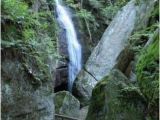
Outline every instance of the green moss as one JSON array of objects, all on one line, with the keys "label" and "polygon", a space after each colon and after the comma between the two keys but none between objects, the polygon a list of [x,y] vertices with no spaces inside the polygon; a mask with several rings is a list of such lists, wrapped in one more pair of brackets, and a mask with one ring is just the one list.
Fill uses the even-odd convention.
[{"label": "green moss", "polygon": [[35,39],[35,31],[32,29],[25,29],[22,34],[23,34],[24,38],[26,41]]},{"label": "green moss", "polygon": [[[134,35],[131,35],[129,39],[129,43],[132,47],[133,50],[138,53],[142,50],[147,41],[148,40],[150,39],[154,32],[159,26],[158,19],[159,11],[158,0],[155,4],[153,11],[152,10],[151,14],[145,16],[149,18],[149,19],[148,23],[146,27],[142,29],[139,29],[132,34]],[[142,0],[141,3],[142,1],[141,5],[144,1]]]},{"label": "green moss", "polygon": [[[142,50],[141,54],[140,54],[138,62],[136,68],[138,80],[138,82],[140,89],[147,100],[148,104],[148,107],[149,111],[156,111],[158,109],[159,93],[159,59],[159,44],[158,31],[157,34],[154,35],[154,42],[146,49]],[[149,112],[148,114],[150,114]]]},{"label": "green moss", "polygon": [[2,14],[6,14],[10,19],[15,20],[21,19],[25,19],[25,18],[28,14],[28,5],[20,0],[3,0],[2,3]]},{"label": "green moss", "polygon": [[28,6],[29,2],[32,5],[33,1],[28,2],[19,0],[5,0],[3,1],[2,2],[2,19],[3,23],[2,26],[4,28],[2,31],[2,47],[3,49],[10,48],[8,49],[15,48],[24,55],[23,56],[21,61],[25,64],[26,68],[25,66],[26,71],[32,70],[32,75],[35,80],[42,81],[50,80],[51,78],[51,74],[50,69],[49,60],[57,59],[56,42],[58,29],[54,17],[50,11],[42,10],[41,8],[40,12],[35,12],[30,8]]},{"label": "green moss", "polygon": [[[55,104],[55,107],[56,109],[55,109],[56,110],[56,113],[59,113],[60,110],[59,109],[61,109],[62,104],[63,105],[64,98],[66,96],[66,93],[64,91],[60,92],[60,94],[57,95],[55,94],[56,97],[54,97],[54,101],[56,104]],[[60,108],[58,109],[58,108]]]},{"label": "green moss", "polygon": [[[105,77],[104,79],[99,82],[93,90],[92,94],[91,103],[89,107],[89,111],[87,116],[87,120],[97,120],[95,119],[102,120],[117,120],[117,119],[121,120],[125,119],[126,120],[130,119],[131,120],[141,120],[142,118],[143,112],[142,107],[140,110],[138,102],[139,101],[133,100],[134,96],[126,96],[126,94],[123,94],[124,89],[130,86],[127,79],[121,72],[117,70],[113,70],[110,74],[110,75]],[[134,101],[136,102],[131,102]]]}]

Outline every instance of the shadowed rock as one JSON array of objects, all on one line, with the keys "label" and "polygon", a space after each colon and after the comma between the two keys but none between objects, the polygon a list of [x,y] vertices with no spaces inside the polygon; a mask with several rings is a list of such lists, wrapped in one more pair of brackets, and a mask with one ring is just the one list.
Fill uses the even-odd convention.
[{"label": "shadowed rock", "polygon": [[55,94],[54,100],[55,102],[55,112],[58,114],[65,115],[69,117],[73,117],[78,118],[80,113],[80,104],[78,100],[70,93],[66,91],[61,91],[56,93]]}]

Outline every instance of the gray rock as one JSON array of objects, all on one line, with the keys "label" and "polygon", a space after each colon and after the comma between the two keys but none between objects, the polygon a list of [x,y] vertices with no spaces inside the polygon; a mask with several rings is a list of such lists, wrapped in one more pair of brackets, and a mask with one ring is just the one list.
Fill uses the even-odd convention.
[{"label": "gray rock", "polygon": [[[99,81],[93,90],[92,95],[91,102],[89,106],[89,109],[86,120],[142,120],[143,118],[143,113],[144,107],[142,103],[135,98],[141,98],[141,96],[137,91],[139,90],[133,89],[131,90],[133,91],[126,92],[128,88],[132,88],[130,84],[128,79],[118,70],[112,70],[109,75],[103,78],[103,80]],[[126,90],[125,92],[123,91]]]},{"label": "gray rock", "polygon": [[109,26],[104,33],[100,41],[93,51],[86,64],[86,67],[87,71],[88,71],[99,80],[103,78],[105,75],[109,73],[111,69],[115,66],[116,62],[117,59],[119,55],[124,48],[125,44],[132,32],[135,26],[134,27],[136,20],[136,6],[135,6],[133,1],[131,1],[124,7],[123,7],[121,11],[119,11]]},{"label": "gray rock", "polygon": [[86,106],[80,109],[80,118],[78,119],[82,120],[85,120],[87,115],[89,106]]},{"label": "gray rock", "polygon": [[[100,41],[93,51],[87,62],[85,66],[86,71],[91,75],[87,81],[86,79],[88,76],[88,74],[83,74],[83,76],[79,75],[76,81],[75,82],[75,86],[78,82],[78,80],[81,81],[86,81],[89,83],[95,83],[95,79],[97,80],[101,80],[104,76],[108,75],[111,70],[115,67],[116,67],[118,63],[119,65],[118,68],[122,69],[124,72],[128,65],[130,60],[126,61],[127,65],[123,64],[119,64],[120,63],[121,63],[118,58],[126,46],[127,45],[127,41],[134,30],[140,29],[139,28],[139,23],[142,29],[146,24],[141,25],[143,24],[139,21],[143,21],[143,19],[147,19],[148,18],[146,14],[150,14],[153,9],[154,1],[149,1],[151,0],[144,1],[136,6],[135,2],[137,2],[135,0],[131,0],[130,2],[119,11],[109,26],[104,33]],[[80,88],[83,88],[83,91],[87,91],[85,89],[90,92],[91,92],[94,86],[92,87],[87,88],[81,87],[79,86],[84,86],[84,82],[81,82],[78,87],[76,92],[78,92],[76,94],[82,93]],[[90,94],[92,93],[87,93],[88,95],[86,98],[86,94],[81,94],[81,97],[80,102],[83,97],[83,100],[89,100]],[[125,59],[124,57],[123,60]]]},{"label": "gray rock", "polygon": [[80,110],[80,104],[78,100],[70,93],[66,91],[62,91],[55,93],[54,102],[55,100],[55,110],[56,114],[64,115],[70,117],[79,118]]},{"label": "gray rock", "polygon": [[78,75],[75,81],[74,82],[73,89],[73,93],[79,100],[82,106],[87,105],[89,100],[90,99],[93,87],[95,86],[97,82],[93,77],[93,76],[84,70],[82,69]]},{"label": "gray rock", "polygon": [[[49,79],[44,82],[43,82],[38,79],[32,78],[34,77],[30,75],[32,74],[27,73],[21,61],[21,58],[22,54],[19,54],[17,50],[11,49],[6,49],[2,51],[2,68],[1,66],[2,74],[2,120],[54,120],[54,112],[53,91],[54,81],[51,80],[53,79]],[[49,74],[52,71],[48,71]]]}]

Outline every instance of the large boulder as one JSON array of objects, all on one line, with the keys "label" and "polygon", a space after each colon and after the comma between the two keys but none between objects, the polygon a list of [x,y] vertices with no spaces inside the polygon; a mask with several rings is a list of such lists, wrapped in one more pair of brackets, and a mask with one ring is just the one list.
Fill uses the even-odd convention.
[{"label": "large boulder", "polygon": [[58,114],[63,115],[68,117],[79,118],[80,110],[80,104],[78,100],[70,93],[66,91],[61,91],[56,93],[55,94],[54,100],[55,102],[55,110],[56,114]]},{"label": "large boulder", "polygon": [[[132,56],[127,56],[124,54],[123,60],[126,60],[124,65],[120,63],[122,63],[122,59],[119,59],[119,57],[122,52],[126,46],[128,40],[130,36],[134,31],[147,25],[148,15],[152,12],[154,3],[156,1],[149,1],[151,0],[143,1],[139,2],[138,4],[136,0],[131,0],[130,2],[119,11],[104,33],[100,41],[96,47],[94,49],[85,66],[86,71],[93,77],[86,79],[88,75],[89,74],[84,74],[83,76],[79,75],[77,79],[75,81],[75,85],[80,84],[79,88],[75,87],[77,92],[76,94],[82,93],[80,88],[79,90],[80,86],[84,86],[84,83],[82,82],[79,84],[78,81],[87,81],[89,83],[94,83],[95,80],[100,80],[105,76],[115,67],[117,67],[124,72],[125,72],[130,61],[131,59],[132,61]],[[92,91],[92,90],[94,86],[89,88],[83,88],[86,89],[91,89],[86,91]],[[82,94],[81,97],[86,97],[86,94]],[[87,95],[87,99],[91,97]],[[142,23],[141,21],[146,21]],[[92,94],[90,93],[87,94],[90,95]],[[128,54],[129,53],[130,55],[130,52],[126,53]],[[85,79],[83,80],[80,79]],[[81,98],[80,101],[81,103]]]},{"label": "large boulder", "polygon": [[[135,5],[135,0],[130,1],[127,5],[123,7],[121,11],[119,11],[109,26],[104,33],[100,41],[93,51],[87,62],[85,68],[86,66],[87,71],[89,71],[95,78],[99,80],[103,78],[106,74],[109,74],[110,70],[114,67],[117,62],[117,59],[122,50],[125,48],[125,43],[126,45],[127,41],[134,29],[137,29],[138,23],[141,23],[141,20],[143,20],[143,17],[147,14],[151,13],[153,6],[154,1],[148,1],[144,3],[139,3],[139,7]],[[145,16],[145,21],[148,20]]]},{"label": "large boulder", "polygon": [[[139,98],[143,98],[141,95],[135,87],[131,87],[131,84],[130,84],[128,79],[118,70],[114,69],[116,70],[112,70],[108,76],[104,77],[105,78],[101,81],[99,81],[93,90],[92,95],[91,102],[89,106],[89,109],[88,114],[86,120],[142,120],[143,118],[143,112],[144,108],[143,103],[143,99],[140,101],[136,100]],[[128,90],[130,87],[130,91]]]}]

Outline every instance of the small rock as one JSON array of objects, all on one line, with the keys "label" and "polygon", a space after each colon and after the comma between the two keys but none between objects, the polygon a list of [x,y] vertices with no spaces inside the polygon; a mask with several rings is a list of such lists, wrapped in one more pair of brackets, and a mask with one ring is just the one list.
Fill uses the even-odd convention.
[{"label": "small rock", "polygon": [[80,109],[80,118],[78,119],[82,120],[85,120],[87,115],[89,106],[86,106]]},{"label": "small rock", "polygon": [[70,93],[66,91],[61,91],[56,93],[55,94],[54,100],[55,104],[55,110],[56,114],[58,114],[66,116],[75,118],[79,118],[80,110],[80,104],[78,100]]},{"label": "small rock", "polygon": [[73,94],[77,97],[81,104],[81,106],[83,106],[87,105],[89,101],[91,96],[92,90],[96,84],[97,82],[94,78],[94,77],[89,74],[89,73],[84,70],[81,70],[76,79],[74,82],[73,87]]}]

